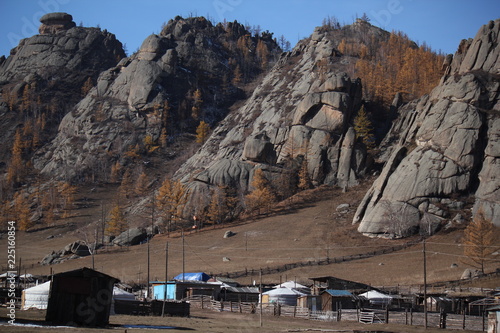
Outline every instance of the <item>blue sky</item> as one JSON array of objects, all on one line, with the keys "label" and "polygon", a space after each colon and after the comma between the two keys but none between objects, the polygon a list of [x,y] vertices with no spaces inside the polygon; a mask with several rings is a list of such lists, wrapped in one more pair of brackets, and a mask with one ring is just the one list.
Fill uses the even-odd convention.
[{"label": "blue sky", "polygon": [[45,13],[57,11],[66,12],[72,15],[77,25],[81,23],[85,26],[98,26],[115,34],[120,41],[126,45],[129,54],[135,51],[149,34],[159,32],[163,23],[176,16],[206,16],[218,22],[225,19],[229,21],[237,20],[243,24],[260,25],[261,29],[273,32],[275,37],[283,35],[294,45],[298,40],[309,36],[316,26],[321,25],[324,18],[328,16],[336,16],[341,23],[349,24],[366,13],[371,20],[371,23],[387,30],[400,30],[408,34],[410,38],[420,43],[425,42],[436,50],[441,50],[445,53],[454,53],[461,39],[474,37],[479,28],[490,20],[500,18],[500,1],[493,0],[292,0],[49,0],[0,0],[0,55],[8,55],[11,48],[16,46],[20,38],[26,38],[38,33],[39,19]]}]

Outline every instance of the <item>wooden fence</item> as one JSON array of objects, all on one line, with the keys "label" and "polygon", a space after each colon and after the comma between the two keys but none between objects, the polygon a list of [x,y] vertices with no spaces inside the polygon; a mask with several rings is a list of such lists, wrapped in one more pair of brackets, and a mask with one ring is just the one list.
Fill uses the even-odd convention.
[{"label": "wooden fence", "polygon": [[184,302],[168,301],[164,303],[163,301],[154,300],[150,302],[142,301],[134,301],[114,300],[114,310],[116,314],[137,315],[150,316],[148,315],[159,316],[163,314],[170,316],[177,316],[188,317],[190,314],[190,303]]},{"label": "wooden fence", "polygon": [[[274,303],[264,303],[262,306],[262,314],[269,316],[278,316],[298,318],[303,319],[333,322],[338,321],[356,321],[368,324],[385,323],[385,322],[405,325],[424,326],[425,322],[424,313],[420,312],[406,311],[391,311],[376,309],[340,309],[336,311],[313,311],[307,308],[295,306],[287,306]],[[460,330],[484,331],[486,326],[486,318],[479,316],[475,316],[451,314],[447,314],[436,312],[428,312],[427,317],[428,327],[445,328]],[[220,312],[224,311],[240,313],[256,314],[260,314],[260,305],[257,303],[233,302],[224,302],[216,301],[207,296],[191,296],[187,301],[195,308],[207,309]]]}]

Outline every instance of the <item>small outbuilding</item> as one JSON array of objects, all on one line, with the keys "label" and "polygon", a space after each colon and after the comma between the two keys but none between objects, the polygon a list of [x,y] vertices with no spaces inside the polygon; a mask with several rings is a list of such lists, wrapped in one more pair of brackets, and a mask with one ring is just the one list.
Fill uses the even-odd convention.
[{"label": "small outbuilding", "polygon": [[322,311],[334,311],[340,309],[353,309],[357,307],[355,302],[354,295],[350,292],[346,290],[337,290],[327,289],[321,294],[322,304]]},{"label": "small outbuilding", "polygon": [[61,273],[53,275],[51,288],[49,296],[46,317],[46,321],[54,325],[78,326],[101,327],[105,326],[109,324],[109,318],[113,295],[113,286],[120,280],[89,268],[82,268],[75,270]]}]

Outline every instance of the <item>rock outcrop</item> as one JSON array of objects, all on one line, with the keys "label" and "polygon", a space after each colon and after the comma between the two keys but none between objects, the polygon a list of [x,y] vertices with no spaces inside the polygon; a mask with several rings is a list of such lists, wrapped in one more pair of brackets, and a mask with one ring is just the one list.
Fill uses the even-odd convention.
[{"label": "rock outcrop", "polygon": [[55,34],[60,31],[68,30],[76,26],[71,15],[66,13],[56,12],[58,13],[50,13],[46,14],[40,18],[41,25],[39,28],[39,34]]},{"label": "rock outcrop", "polygon": [[[97,28],[76,27],[71,15],[63,13],[53,13],[42,16],[40,30],[40,34],[21,40],[18,46],[12,49],[8,58],[0,59],[0,115],[2,119],[0,130],[0,142],[10,142],[17,127],[28,119],[32,120],[43,115],[46,126],[40,141],[51,140],[61,119],[81,98],[82,87],[88,79],[95,80],[101,72],[115,66],[119,60],[125,56],[122,44],[110,33]],[[11,148],[10,144],[0,147],[0,165],[7,160]]]},{"label": "rock outcrop", "polygon": [[429,226],[439,224],[447,217],[438,206],[450,211],[458,197],[476,194],[474,209],[476,215],[480,209],[495,225],[500,226],[500,170],[498,166],[500,155],[499,145],[500,115],[499,89],[500,85],[500,48],[499,43],[500,19],[483,26],[473,40],[463,41],[452,60],[447,57],[446,71],[439,85],[428,95],[399,108],[399,118],[388,135],[385,143],[394,142],[382,173],[365,196],[356,213],[353,223],[359,223],[358,231],[368,235],[382,235],[390,237],[404,237],[419,231],[429,230]]},{"label": "rock outcrop", "polygon": [[[185,19],[177,17],[167,24],[159,35],[153,34],[146,38],[138,51],[128,58],[123,59],[118,65],[102,73],[96,85],[62,121],[57,136],[54,141],[39,152],[34,161],[34,166],[44,174],[75,179],[91,175],[106,181],[112,165],[118,161],[125,167],[130,161],[125,154],[131,147],[142,146],[146,135],[157,143],[163,129],[172,140],[187,132],[192,133],[201,120],[214,124],[226,115],[228,106],[241,97],[242,91],[230,82],[236,65],[227,63],[231,57],[240,59],[249,72],[257,72],[258,63],[255,58],[248,62],[237,50],[237,41],[244,40],[253,45],[251,51],[255,53],[255,44],[266,45],[270,59],[279,48],[269,35],[264,33],[259,37],[251,37],[240,23],[233,23],[213,25],[203,17]],[[204,104],[195,116],[193,97],[195,90],[199,90]]]},{"label": "rock outcrop", "polygon": [[299,165],[305,160],[310,178],[315,185],[326,184],[344,186],[351,186],[356,184],[365,171],[366,153],[365,147],[356,141],[354,130],[350,126],[353,116],[361,104],[361,83],[345,74],[346,64],[336,49],[335,38],[318,28],[312,37],[299,42],[292,52],[285,53],[257,87],[242,107],[230,114],[216,127],[204,146],[183,165],[176,174],[192,190],[187,210],[194,211],[207,204],[212,190],[219,185],[237,187],[243,192],[248,190],[256,169],[261,168],[269,180],[278,179],[281,174],[289,172],[289,165]]}]

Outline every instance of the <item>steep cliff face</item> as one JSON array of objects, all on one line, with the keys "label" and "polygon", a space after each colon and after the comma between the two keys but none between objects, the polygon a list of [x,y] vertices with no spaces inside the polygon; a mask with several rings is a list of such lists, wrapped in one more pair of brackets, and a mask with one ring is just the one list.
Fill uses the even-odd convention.
[{"label": "steep cliff face", "polygon": [[[0,63],[0,115],[2,119],[0,131],[0,142],[9,142],[12,137],[18,124],[28,123],[28,121],[43,119],[46,125],[41,136],[43,140],[50,140],[54,134],[54,130],[62,118],[81,98],[81,89],[85,82],[90,78],[95,80],[100,72],[116,65],[119,60],[125,56],[121,43],[117,41],[114,35],[96,28],[76,27],[71,15],[63,13],[53,13],[45,15],[41,19],[40,34],[21,40],[18,46],[11,50],[10,56]],[[11,145],[2,145],[0,152],[0,160],[5,161],[7,153],[10,149]]]},{"label": "steep cliff face", "polygon": [[[257,37],[251,37],[241,24],[233,23],[213,25],[203,17],[185,19],[177,17],[167,24],[159,35],[151,35],[145,39],[138,52],[123,60],[116,66],[101,74],[96,85],[82,101],[62,120],[56,139],[39,152],[33,164],[44,174],[72,179],[85,177],[92,173],[92,177],[104,180],[109,176],[112,164],[117,161],[124,166],[130,162],[125,153],[134,147],[143,147],[146,136],[157,145],[162,131],[172,140],[183,133],[192,132],[201,120],[214,124],[226,115],[228,106],[242,96],[242,91],[230,82],[241,80],[251,80],[262,64],[271,62],[279,50],[270,33],[264,33]],[[260,54],[259,59],[253,54]],[[193,97],[197,90],[198,97]]]},{"label": "steep cliff face", "polygon": [[181,167],[175,176],[183,180],[192,190],[187,210],[195,210],[207,204],[212,190],[217,186],[237,186],[241,192],[248,190],[255,170],[262,169],[269,180],[276,180],[282,175],[290,172],[290,165],[299,165],[305,160],[309,177],[315,185],[327,184],[345,186],[355,185],[365,169],[366,153],[364,146],[357,144],[354,132],[350,126],[354,112],[361,106],[361,83],[348,77],[344,72],[350,63],[336,51],[336,41],[327,33],[317,29],[311,37],[300,42],[293,51],[283,55],[271,71],[265,77],[242,107],[232,113],[217,126],[204,146]]},{"label": "steep cliff face", "polygon": [[498,166],[500,155],[499,145],[500,119],[499,89],[500,85],[500,49],[499,45],[500,19],[481,27],[474,40],[462,41],[453,59],[447,58],[446,72],[439,85],[431,93],[400,108],[398,117],[384,143],[393,146],[382,173],[365,196],[357,211],[353,223],[359,223],[358,231],[370,235],[382,235],[392,237],[407,236],[419,231],[431,232],[437,228],[447,216],[448,212],[464,204],[457,198],[474,194],[476,199],[473,211],[474,215],[480,210],[495,224],[500,226],[500,170]]}]

